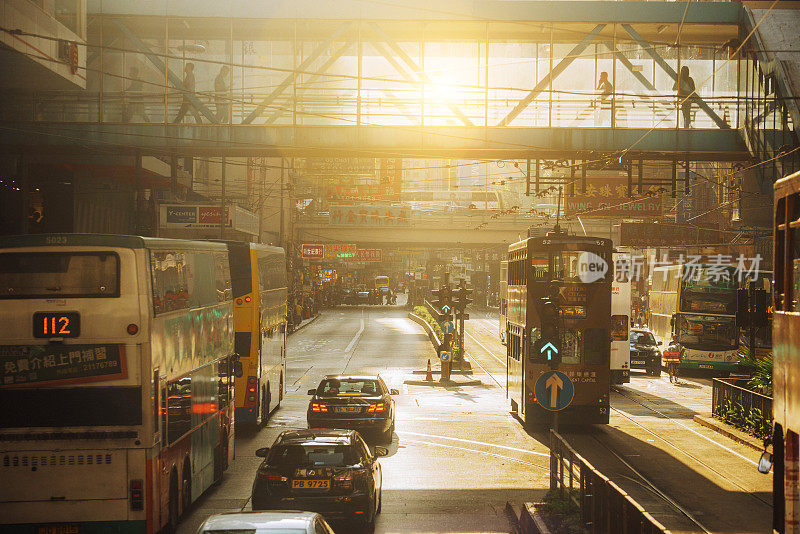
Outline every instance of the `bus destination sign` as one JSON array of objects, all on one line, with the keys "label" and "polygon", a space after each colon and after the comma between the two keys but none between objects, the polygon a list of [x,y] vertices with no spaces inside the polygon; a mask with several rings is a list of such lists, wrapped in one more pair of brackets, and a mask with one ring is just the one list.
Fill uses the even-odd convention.
[{"label": "bus destination sign", "polygon": [[31,384],[42,385],[49,383],[57,384],[114,380],[127,377],[123,346],[114,344],[94,345],[73,345],[49,344],[47,345],[0,345],[0,363],[1,369],[0,387]]}]

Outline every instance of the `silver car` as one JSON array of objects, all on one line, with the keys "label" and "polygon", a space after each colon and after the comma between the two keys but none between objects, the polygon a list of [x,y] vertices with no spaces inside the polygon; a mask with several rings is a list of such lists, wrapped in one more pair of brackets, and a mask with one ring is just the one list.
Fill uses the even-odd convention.
[{"label": "silver car", "polygon": [[257,534],[335,534],[321,514],[310,512],[281,510],[273,511],[236,512],[212,515],[199,527],[198,534],[217,532],[245,532]]}]

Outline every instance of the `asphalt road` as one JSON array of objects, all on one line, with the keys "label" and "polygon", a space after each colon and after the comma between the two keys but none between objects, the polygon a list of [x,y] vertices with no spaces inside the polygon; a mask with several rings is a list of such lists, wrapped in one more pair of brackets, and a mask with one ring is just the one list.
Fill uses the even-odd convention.
[{"label": "asphalt road", "polygon": [[381,373],[390,388],[398,388],[396,430],[388,456],[380,459],[383,470],[383,508],[376,524],[376,533],[446,533],[511,532],[504,510],[507,501],[517,504],[541,498],[548,484],[548,453],[545,445],[524,431],[518,421],[509,415],[504,391],[478,367],[474,376],[482,381],[481,386],[443,387],[405,385],[403,381],[414,378],[411,371],[424,368],[433,351],[421,327],[406,318],[406,311],[395,308],[376,307],[344,308],[324,311],[322,316],[288,338],[287,396],[264,429],[250,433],[239,432],[236,437],[236,459],[219,486],[213,488],[196,503],[179,528],[180,533],[195,532],[200,523],[211,514],[226,511],[249,510],[251,485],[259,460],[253,453],[257,448],[270,445],[282,430],[305,428],[306,390],[316,386],[323,375],[330,373]]},{"label": "asphalt road", "polygon": [[[575,450],[624,490],[673,533],[698,532],[762,533],[771,531],[772,475],[762,475],[755,471],[759,453],[693,422],[694,414],[709,414],[711,409],[711,379],[699,377],[682,377],[679,384],[671,384],[665,372],[660,378],[645,375],[643,371],[633,370],[630,384],[612,387],[610,425],[579,429],[563,429],[561,433]],[[467,324],[466,346],[474,366],[481,367],[501,384],[505,384],[505,348],[499,341],[497,316],[491,313],[473,312]],[[544,439],[534,433],[533,438]]]}]

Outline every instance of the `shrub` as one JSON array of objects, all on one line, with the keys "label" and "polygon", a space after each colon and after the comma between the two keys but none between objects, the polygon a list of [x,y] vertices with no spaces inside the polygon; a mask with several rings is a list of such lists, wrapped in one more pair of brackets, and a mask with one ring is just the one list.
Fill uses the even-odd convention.
[{"label": "shrub", "polygon": [[439,340],[444,340],[444,335],[438,323],[425,306],[418,306],[413,309],[413,313],[418,316],[424,319],[431,327]]}]

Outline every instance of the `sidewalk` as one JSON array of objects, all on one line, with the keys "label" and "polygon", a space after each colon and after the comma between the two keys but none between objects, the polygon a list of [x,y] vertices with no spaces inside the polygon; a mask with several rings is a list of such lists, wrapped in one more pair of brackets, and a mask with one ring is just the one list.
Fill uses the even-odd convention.
[{"label": "sidewalk", "polygon": [[318,318],[321,316],[321,312],[318,312],[317,314],[312,317],[311,318],[302,320],[300,324],[299,325],[295,327],[294,331],[290,334],[287,335],[292,335],[296,333],[305,327],[312,323]]}]

